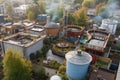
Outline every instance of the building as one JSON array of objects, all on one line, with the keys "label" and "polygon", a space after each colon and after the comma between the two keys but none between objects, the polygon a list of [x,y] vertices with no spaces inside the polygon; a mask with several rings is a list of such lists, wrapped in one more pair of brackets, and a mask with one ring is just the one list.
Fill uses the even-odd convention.
[{"label": "building", "polygon": [[104,31],[98,30],[88,30],[87,35],[88,38],[89,36],[89,39],[85,45],[84,47],[86,51],[91,52],[89,53],[93,53],[99,55],[103,55],[103,54],[105,51],[106,46],[108,42],[110,35],[109,33]]},{"label": "building", "polygon": [[103,29],[104,29],[110,33],[110,34],[114,35],[116,32],[118,21],[117,20],[107,19],[103,19],[102,22],[101,27],[98,28]]},{"label": "building", "polygon": [[30,55],[33,54],[37,53],[35,52],[39,50],[43,47],[43,41],[46,36],[46,35],[39,36],[26,33],[21,32],[16,34],[15,34],[5,38],[3,39],[5,40],[1,41],[1,45],[3,53],[5,54],[6,50],[9,48],[10,48],[14,49],[18,51],[22,54],[28,59],[30,59]]},{"label": "building", "polygon": [[0,14],[0,24],[1,24],[5,23],[4,16],[3,14]]},{"label": "building", "polygon": [[2,31],[3,33],[4,31],[7,35],[15,33],[14,32],[14,28],[16,28],[12,26],[12,23],[6,23],[1,26],[3,26]]},{"label": "building", "polygon": [[20,32],[24,32],[25,28],[23,24],[21,23],[23,22],[16,22],[18,23],[13,23],[12,26],[14,27],[14,31],[15,33]]},{"label": "building", "polygon": [[84,32],[84,28],[80,27],[82,26],[72,25],[68,25],[66,29],[65,30],[66,39],[71,42],[75,42],[82,36]]},{"label": "building", "polygon": [[48,36],[52,36],[55,37],[59,35],[60,29],[61,28],[59,24],[60,23],[56,23],[50,22],[51,23],[47,23],[46,28],[46,32]]},{"label": "building", "polygon": [[28,5],[20,5],[19,7],[15,7],[14,10],[15,14],[20,16],[24,16],[26,14],[28,7]]},{"label": "building", "polygon": [[30,20],[25,20],[23,21],[22,22],[22,23],[24,26],[26,32],[27,30],[35,25],[35,22],[29,21]]},{"label": "building", "polygon": [[[109,70],[107,69],[100,68],[93,70],[93,71],[90,76],[89,80],[115,80],[115,76],[116,76],[115,72]],[[118,78],[118,80],[119,80],[119,79]]]},{"label": "building", "polygon": [[118,38],[115,39],[117,44],[120,45],[120,36],[119,34]]},{"label": "building", "polygon": [[120,78],[120,64],[119,62],[119,67],[117,73],[116,80],[119,80]]},{"label": "building", "polygon": [[0,3],[0,14],[6,14],[6,1],[5,0],[1,0]]},{"label": "building", "polygon": [[46,14],[39,14],[37,17],[37,22],[38,20],[41,25],[45,25],[47,23],[47,19],[48,15]]},{"label": "building", "polygon": [[87,15],[90,19],[94,19],[95,15],[96,17],[95,11],[96,13],[96,9],[95,8],[91,8],[87,10]]},{"label": "building", "polygon": [[89,65],[92,60],[92,59],[91,55],[86,52],[80,50],[76,51],[78,50],[74,51],[69,51],[65,56],[67,61],[66,64],[66,73],[70,80],[83,80],[87,74]]},{"label": "building", "polygon": [[29,28],[27,31],[28,33],[41,36],[42,35],[46,34],[45,28],[43,26],[35,25],[34,26]]}]

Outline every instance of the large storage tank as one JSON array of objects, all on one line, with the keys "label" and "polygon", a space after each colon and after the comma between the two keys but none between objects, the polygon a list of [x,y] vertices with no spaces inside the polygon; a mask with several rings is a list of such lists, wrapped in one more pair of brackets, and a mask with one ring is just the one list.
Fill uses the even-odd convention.
[{"label": "large storage tank", "polygon": [[82,79],[86,76],[88,69],[89,65],[92,60],[91,54],[90,56],[89,54],[85,52],[80,50],[75,50],[77,51],[72,51],[68,52],[65,56],[67,61],[66,66],[67,64],[66,69],[67,76],[71,79],[69,80],[84,80]]}]

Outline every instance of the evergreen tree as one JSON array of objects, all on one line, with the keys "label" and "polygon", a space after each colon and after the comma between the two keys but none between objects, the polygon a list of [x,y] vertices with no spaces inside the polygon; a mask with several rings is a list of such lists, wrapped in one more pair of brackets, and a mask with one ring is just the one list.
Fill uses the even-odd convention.
[{"label": "evergreen tree", "polygon": [[22,55],[20,55],[20,53],[16,51],[10,49],[9,48],[5,54],[4,58],[3,59],[3,70],[4,74],[5,78],[4,76],[5,80],[31,80],[31,71],[32,65],[31,67],[31,62],[25,59],[25,57],[24,59]]}]

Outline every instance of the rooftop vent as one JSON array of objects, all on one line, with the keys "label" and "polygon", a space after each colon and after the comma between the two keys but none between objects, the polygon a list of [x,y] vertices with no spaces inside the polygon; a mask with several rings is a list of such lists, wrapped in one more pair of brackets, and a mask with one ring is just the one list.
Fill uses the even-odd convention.
[{"label": "rooftop vent", "polygon": [[77,51],[78,56],[82,56],[82,51],[80,50]]}]

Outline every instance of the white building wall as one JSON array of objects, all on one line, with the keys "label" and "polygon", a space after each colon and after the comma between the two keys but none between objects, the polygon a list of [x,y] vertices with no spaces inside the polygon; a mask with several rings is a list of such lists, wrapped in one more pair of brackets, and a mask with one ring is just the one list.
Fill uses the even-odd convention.
[{"label": "white building wall", "polygon": [[103,18],[102,23],[100,28],[106,29],[110,34],[114,35],[116,32],[118,21],[116,20],[104,19]]},{"label": "white building wall", "polygon": [[[24,55],[23,52],[23,47],[22,47],[8,43],[4,43],[3,42],[2,47],[3,54],[4,52],[3,50],[5,50],[5,51],[6,52],[8,48],[12,49],[22,54],[23,55]],[[3,49],[3,48],[4,48],[5,49]]]},{"label": "white building wall", "polygon": [[41,39],[41,40],[35,43],[31,46],[30,45],[27,49],[26,47],[25,57],[29,59],[30,59],[30,54],[32,53],[36,54],[36,51],[41,50],[41,49],[43,46],[43,42],[44,38]]},{"label": "white building wall", "polygon": [[[6,52],[8,48],[14,49],[16,51],[22,54],[23,55],[28,59],[30,59],[30,54],[32,53],[36,54],[36,51],[41,50],[41,49],[43,46],[43,42],[44,38],[41,39],[37,42],[36,42],[32,45],[28,47],[24,48],[26,47],[23,47],[16,45],[4,42],[5,43],[1,43],[2,49],[3,54],[5,50],[5,52]],[[24,53],[25,54],[23,54],[23,53]]]}]

